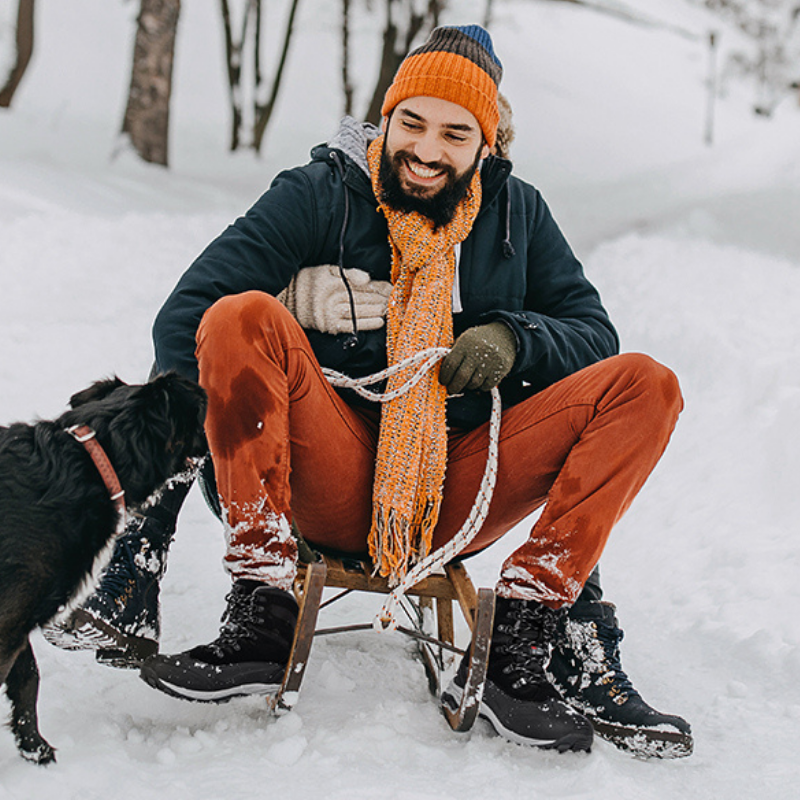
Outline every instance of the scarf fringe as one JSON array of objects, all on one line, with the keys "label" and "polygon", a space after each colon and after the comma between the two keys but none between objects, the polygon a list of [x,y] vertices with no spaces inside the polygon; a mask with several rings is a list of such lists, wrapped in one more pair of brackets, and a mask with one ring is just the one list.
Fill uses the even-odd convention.
[{"label": "scarf fringe", "polygon": [[372,533],[369,540],[369,552],[374,565],[374,573],[387,578],[390,586],[395,587],[402,581],[409,570],[430,553],[432,546],[433,532],[438,521],[441,498],[429,498],[419,510],[411,523],[390,506],[375,504]]}]

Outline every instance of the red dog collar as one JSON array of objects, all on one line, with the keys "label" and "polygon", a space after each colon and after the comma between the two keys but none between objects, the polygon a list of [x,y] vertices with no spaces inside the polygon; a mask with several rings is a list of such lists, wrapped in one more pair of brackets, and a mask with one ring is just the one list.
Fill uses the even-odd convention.
[{"label": "red dog collar", "polygon": [[79,424],[68,427],[65,431],[82,444],[92,459],[105,484],[111,498],[117,507],[118,513],[117,535],[124,531],[126,523],[126,509],[124,499],[124,493],[116,473],[105,451],[97,440],[95,431],[87,425]]}]

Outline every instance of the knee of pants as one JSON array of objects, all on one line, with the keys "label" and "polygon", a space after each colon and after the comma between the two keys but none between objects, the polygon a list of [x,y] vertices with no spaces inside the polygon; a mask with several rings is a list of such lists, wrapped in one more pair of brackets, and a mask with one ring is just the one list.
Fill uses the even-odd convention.
[{"label": "knee of pants", "polygon": [[251,346],[264,338],[264,334],[282,326],[274,324],[284,315],[291,318],[284,306],[274,297],[264,292],[252,290],[240,294],[225,296],[214,303],[204,314],[197,332],[197,358],[227,358],[229,353],[238,352],[243,346]]},{"label": "knee of pants", "polygon": [[678,379],[676,375],[671,369],[645,354],[639,353],[625,353],[614,359],[629,381],[643,387],[643,392],[654,406],[654,410],[658,410],[675,421],[683,408],[683,399]]},{"label": "knee of pants", "polygon": [[251,290],[238,294],[224,296],[211,305],[204,314],[200,324],[200,329],[212,334],[220,329],[227,331],[235,324],[243,328],[249,323],[258,322],[276,312],[276,308],[284,308],[276,298],[269,294],[255,290]]}]

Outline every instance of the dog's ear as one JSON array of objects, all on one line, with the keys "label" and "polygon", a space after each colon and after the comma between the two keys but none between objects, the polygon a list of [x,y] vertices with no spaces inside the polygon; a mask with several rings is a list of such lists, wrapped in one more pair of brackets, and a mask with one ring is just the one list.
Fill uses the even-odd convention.
[{"label": "dog's ear", "polygon": [[121,386],[127,385],[119,378],[115,375],[114,377],[96,382],[87,388],[72,395],[69,401],[69,405],[73,409],[86,404],[90,402],[100,400],[106,397]]},{"label": "dog's ear", "polygon": [[163,393],[186,414],[192,409],[200,414],[200,423],[204,420],[207,403],[207,394],[195,381],[187,379],[173,370],[153,376],[145,386],[154,394]]},{"label": "dog's ear", "polygon": [[173,371],[156,376],[137,390],[138,396],[145,400],[152,416],[152,424],[162,427],[164,435],[162,440],[168,452],[188,450],[187,455],[203,455],[207,449],[203,428],[207,405],[207,397],[205,391],[195,382],[186,378]]}]

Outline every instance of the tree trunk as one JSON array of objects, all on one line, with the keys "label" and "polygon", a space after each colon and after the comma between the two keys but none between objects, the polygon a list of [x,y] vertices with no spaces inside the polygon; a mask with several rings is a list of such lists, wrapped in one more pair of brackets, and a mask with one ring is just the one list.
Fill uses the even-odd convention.
[{"label": "tree trunk", "polygon": [[241,73],[239,53],[233,39],[230,10],[227,0],[221,0],[221,10],[225,40],[226,62],[230,101],[232,114],[231,143],[230,147],[232,151],[238,149],[239,137],[239,130],[241,123],[241,113],[239,108],[237,93]]},{"label": "tree trunk", "polygon": [[221,8],[225,37],[226,59],[231,115],[230,151],[237,151],[242,144],[245,123],[244,108],[244,91],[242,87],[243,56],[251,21],[255,18],[255,81],[260,82],[259,37],[261,18],[261,0],[246,0],[243,9],[239,39],[234,36],[229,0],[221,0]]},{"label": "tree trunk", "polygon": [[398,34],[398,30],[392,19],[391,12],[391,5],[394,0],[387,0],[387,22],[383,34],[383,46],[380,66],[377,80],[365,120],[377,125],[381,122],[381,108],[384,96],[402,60],[402,56],[398,57],[396,50],[396,42]]},{"label": "tree trunk", "polygon": [[431,21],[431,29],[439,26],[440,22],[440,12],[446,7],[447,0],[429,0],[428,11]]},{"label": "tree trunk", "polygon": [[424,29],[431,30],[438,22],[440,12],[445,5],[444,0],[430,0],[424,13],[416,13],[413,2],[408,3],[408,20],[405,34],[398,48],[398,42],[401,38],[399,29],[393,18],[392,7],[397,0],[386,0],[387,21],[383,34],[383,47],[378,77],[366,116],[366,121],[379,125],[381,118],[380,111],[385,93],[391,84],[397,70],[409,51],[416,36]]},{"label": "tree trunk", "polygon": [[294,30],[294,22],[299,4],[299,0],[292,1],[284,37],[282,50],[273,80],[269,97],[265,103],[260,103],[256,97],[255,106],[255,119],[253,131],[253,147],[258,153],[260,151],[264,135],[271,118],[277,99],[287,59],[289,47]]},{"label": "tree trunk", "polygon": [[5,84],[0,90],[0,107],[6,108],[10,107],[13,96],[27,68],[32,56],[34,40],[34,8],[35,0],[19,0],[16,31],[16,61]]},{"label": "tree trunk", "polygon": [[350,116],[353,112],[353,97],[354,91],[350,76],[350,0],[343,0],[342,7],[342,80],[344,99],[344,113]]},{"label": "tree trunk", "polygon": [[130,89],[122,129],[123,134],[127,134],[136,151],[144,161],[168,166],[168,140],[169,112],[176,31],[180,10],[180,0],[141,0],[134,50]]},{"label": "tree trunk", "polygon": [[[261,54],[262,0],[244,0],[241,6],[242,12],[240,34],[238,38],[234,35],[230,3],[226,0],[220,0],[225,34],[226,58],[232,115],[231,152],[244,147],[251,147],[259,153],[266,129],[273,113],[283,76],[294,26],[299,0],[291,0],[282,47],[268,96],[263,100]],[[245,52],[253,52],[253,73],[242,68]],[[248,101],[252,101],[252,118],[246,113],[251,108]],[[250,125],[252,129],[251,136],[246,136]]]},{"label": "tree trunk", "polygon": [[486,2],[482,24],[483,27],[487,29],[490,28],[493,20],[494,3],[493,0],[486,0]]}]

